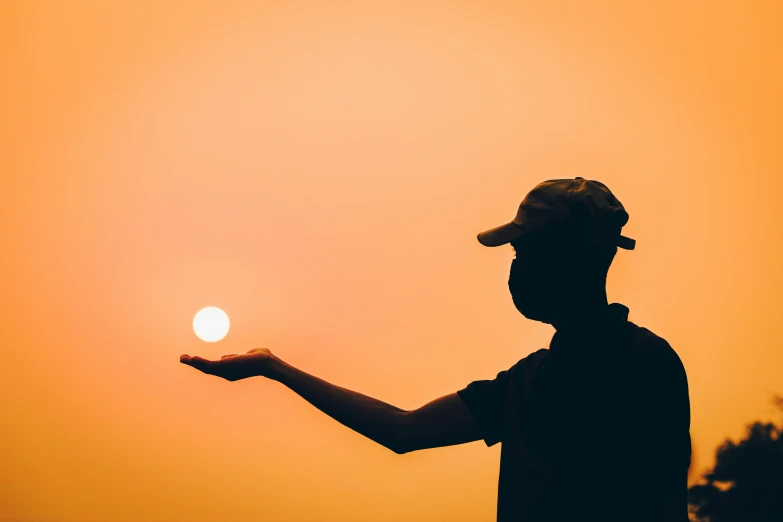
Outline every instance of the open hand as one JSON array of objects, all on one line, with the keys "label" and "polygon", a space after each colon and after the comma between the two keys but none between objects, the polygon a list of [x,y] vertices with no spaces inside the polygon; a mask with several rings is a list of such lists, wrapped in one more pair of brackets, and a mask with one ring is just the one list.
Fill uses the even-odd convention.
[{"label": "open hand", "polygon": [[210,360],[197,356],[184,355],[180,356],[180,362],[193,367],[204,373],[217,376],[230,381],[234,381],[255,376],[268,376],[270,362],[273,356],[270,350],[266,348],[257,348],[249,351],[245,354],[231,354],[222,356],[220,360]]}]

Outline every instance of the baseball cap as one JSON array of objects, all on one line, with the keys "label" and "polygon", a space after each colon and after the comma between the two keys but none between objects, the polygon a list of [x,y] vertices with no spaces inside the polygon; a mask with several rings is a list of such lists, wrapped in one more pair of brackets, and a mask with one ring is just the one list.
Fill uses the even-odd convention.
[{"label": "baseball cap", "polygon": [[620,202],[604,184],[596,180],[587,180],[581,177],[570,179],[557,179],[544,181],[535,186],[525,197],[519,206],[515,217],[509,222],[478,233],[477,238],[482,245],[492,247],[503,245],[520,238],[533,231],[547,232],[557,230],[570,232],[572,238],[577,237],[592,241],[607,241],[622,249],[631,250],[635,248],[635,240],[621,234],[621,229],[629,221],[629,215]]}]

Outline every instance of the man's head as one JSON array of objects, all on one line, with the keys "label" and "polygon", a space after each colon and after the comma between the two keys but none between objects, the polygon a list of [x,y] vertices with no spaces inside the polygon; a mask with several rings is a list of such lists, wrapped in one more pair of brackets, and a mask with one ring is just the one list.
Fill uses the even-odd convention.
[{"label": "man's head", "polygon": [[510,270],[508,284],[513,302],[518,311],[529,319],[553,324],[562,319],[590,308],[606,305],[606,280],[608,271],[617,251],[617,246],[609,242],[566,242],[543,235],[532,234],[528,237],[510,242],[515,254]]},{"label": "man's head", "polygon": [[483,245],[493,247],[510,243],[516,252],[509,278],[509,288],[516,308],[528,318],[553,324],[569,316],[606,304],[605,286],[607,273],[618,248],[633,249],[636,242],[620,233],[630,217],[617,199],[602,182],[578,178],[572,179],[559,179],[541,182],[529,192],[520,205],[512,222],[478,233],[478,239]]}]

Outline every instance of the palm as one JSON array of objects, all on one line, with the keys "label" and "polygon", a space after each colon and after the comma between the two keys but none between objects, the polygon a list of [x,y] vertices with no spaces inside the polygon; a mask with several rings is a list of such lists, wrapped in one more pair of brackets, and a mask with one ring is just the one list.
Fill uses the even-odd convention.
[{"label": "palm", "polygon": [[231,354],[222,356],[220,360],[210,360],[197,356],[182,355],[179,359],[181,363],[191,366],[207,374],[214,375],[230,381],[234,381],[254,376],[263,375],[268,362],[272,355],[270,350],[266,348],[255,348],[244,354]]}]

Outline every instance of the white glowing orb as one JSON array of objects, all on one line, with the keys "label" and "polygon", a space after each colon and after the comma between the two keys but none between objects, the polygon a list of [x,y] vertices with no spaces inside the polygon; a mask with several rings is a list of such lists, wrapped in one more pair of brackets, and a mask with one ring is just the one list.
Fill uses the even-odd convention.
[{"label": "white glowing orb", "polygon": [[200,310],[195,316],[193,320],[193,328],[196,335],[202,340],[206,342],[217,342],[224,338],[228,332],[230,327],[230,322],[226,313],[218,307],[207,307]]}]

